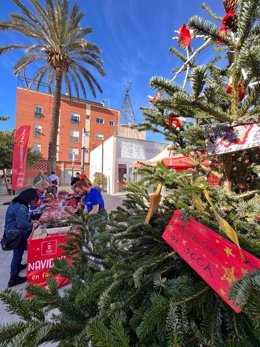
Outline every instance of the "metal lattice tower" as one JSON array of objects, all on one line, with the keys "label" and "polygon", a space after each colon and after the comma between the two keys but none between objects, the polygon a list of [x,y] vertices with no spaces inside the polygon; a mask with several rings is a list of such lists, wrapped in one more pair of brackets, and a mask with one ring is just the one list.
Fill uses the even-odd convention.
[{"label": "metal lattice tower", "polygon": [[125,93],[122,105],[120,112],[120,120],[119,124],[122,125],[130,125],[135,124],[135,117],[133,109],[129,92],[130,92],[131,83],[129,82],[128,81],[125,85]]}]

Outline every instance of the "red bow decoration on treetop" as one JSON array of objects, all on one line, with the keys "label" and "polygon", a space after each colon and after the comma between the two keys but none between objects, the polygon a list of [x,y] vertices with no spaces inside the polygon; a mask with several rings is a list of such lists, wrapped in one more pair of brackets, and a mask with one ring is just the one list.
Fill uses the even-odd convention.
[{"label": "red bow decoration on treetop", "polygon": [[[232,9],[228,11],[222,19],[222,24],[220,27],[218,31],[220,36],[224,38],[226,38],[227,34],[227,30],[230,29],[234,29],[234,25],[236,17],[236,13],[234,9]],[[222,41],[218,39],[217,42],[218,44],[222,44]]]},{"label": "red bow decoration on treetop", "polygon": [[[242,101],[244,99],[246,92],[246,87],[245,89],[244,85],[242,81],[240,84],[239,82],[238,89],[238,93],[239,91],[238,97],[239,101]],[[231,94],[233,91],[233,87],[229,85],[228,85],[226,89],[226,93],[229,94]]]},{"label": "red bow decoration on treetop", "polygon": [[178,41],[179,45],[184,47],[188,48],[190,47],[191,39],[192,39],[191,36],[189,29],[188,30],[185,24],[183,24],[179,30],[179,39]]},{"label": "red bow decoration on treetop", "polygon": [[231,9],[231,11],[230,9],[222,19],[222,24],[224,25],[229,29],[231,29],[233,24],[234,17],[236,14],[235,10],[233,9]]}]

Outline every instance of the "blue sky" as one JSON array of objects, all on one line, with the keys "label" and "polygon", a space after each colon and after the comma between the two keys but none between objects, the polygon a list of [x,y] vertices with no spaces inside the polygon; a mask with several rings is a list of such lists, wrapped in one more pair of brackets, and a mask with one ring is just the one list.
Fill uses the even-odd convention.
[{"label": "blue sky", "polygon": [[[93,28],[93,33],[87,37],[90,41],[98,45],[103,51],[101,56],[104,61],[104,67],[107,77],[96,76],[103,89],[103,94],[99,94],[95,100],[90,93],[88,99],[96,101],[109,100],[110,107],[117,109],[121,108],[124,95],[124,83],[129,80],[132,84],[130,94],[137,122],[142,121],[143,117],[139,109],[142,106],[149,106],[148,95],[155,95],[154,91],[149,88],[149,82],[152,76],[161,76],[167,78],[173,78],[172,69],[180,66],[179,61],[168,52],[171,46],[177,47],[177,42],[171,38],[177,34],[173,31],[179,29],[182,24],[187,23],[188,19],[195,14],[207,17],[206,12],[201,9],[202,0],[78,0],[79,7],[86,15],[81,25]],[[13,66],[17,59],[19,51],[8,53],[0,56],[0,115],[10,115],[10,120],[0,123],[1,130],[10,130],[15,128],[16,89],[18,82],[12,71]],[[17,12],[17,6],[10,0],[0,2],[0,20],[9,20],[9,12]],[[0,32],[0,46],[10,43],[17,43],[21,42],[21,36],[15,33],[7,32]],[[208,0],[207,5],[221,17],[224,13],[221,0]],[[201,64],[209,60],[209,53],[202,53],[200,57]],[[147,139],[154,140],[154,135],[148,134]],[[22,0],[25,4],[28,0]]]}]

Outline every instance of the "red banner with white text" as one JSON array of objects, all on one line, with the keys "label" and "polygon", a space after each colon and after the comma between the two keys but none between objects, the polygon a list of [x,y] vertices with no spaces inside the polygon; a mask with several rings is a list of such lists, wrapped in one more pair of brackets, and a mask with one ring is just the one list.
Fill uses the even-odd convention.
[{"label": "red banner with white text", "polygon": [[16,190],[19,189],[24,188],[25,182],[26,158],[27,160],[27,148],[29,139],[30,131],[31,126],[25,125],[20,127],[17,131],[15,135],[14,141],[15,143],[13,149],[12,173],[12,190]]},{"label": "red banner with white text", "polygon": [[246,262],[242,262],[238,247],[234,244],[199,222],[191,218],[186,221],[182,219],[181,210],[176,210],[173,216],[167,226],[162,236],[165,241],[205,280],[229,306],[230,305],[235,312],[240,312],[241,308],[237,306],[229,299],[228,294],[229,289],[232,284],[250,272],[254,272],[260,269],[260,260],[249,253],[243,250],[243,252]]}]

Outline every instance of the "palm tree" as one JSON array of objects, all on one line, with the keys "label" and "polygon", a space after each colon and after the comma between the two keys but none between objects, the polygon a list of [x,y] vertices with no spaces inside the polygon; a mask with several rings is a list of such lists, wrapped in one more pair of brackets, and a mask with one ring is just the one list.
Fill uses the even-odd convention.
[{"label": "palm tree", "polygon": [[51,93],[51,89],[54,84],[54,99],[52,113],[52,120],[48,154],[48,166],[49,170],[54,170],[56,165],[57,141],[62,85],[65,84],[67,93],[68,92],[70,96],[73,88],[79,98],[79,88],[86,99],[86,90],[83,82],[87,84],[93,96],[96,97],[95,89],[102,90],[96,79],[87,67],[92,67],[104,77],[103,62],[99,56],[101,50],[94,44],[86,40],[84,37],[92,32],[92,28],[81,28],[80,23],[85,14],[79,11],[78,5],[74,4],[72,8],[69,8],[69,0],[45,0],[45,6],[41,5],[38,0],[29,0],[33,10],[29,10],[20,0],[12,0],[21,10],[20,14],[14,13],[10,14],[10,21],[0,21],[0,30],[9,30],[18,32],[30,40],[28,44],[12,44],[0,47],[0,54],[2,54],[16,49],[24,49],[24,55],[14,64],[14,73],[17,75],[24,71],[28,65],[37,62],[42,63],[30,82],[29,89],[33,84],[38,92],[44,78],[46,80],[48,92]]}]

